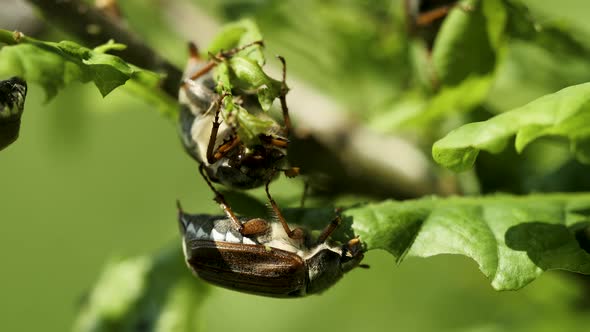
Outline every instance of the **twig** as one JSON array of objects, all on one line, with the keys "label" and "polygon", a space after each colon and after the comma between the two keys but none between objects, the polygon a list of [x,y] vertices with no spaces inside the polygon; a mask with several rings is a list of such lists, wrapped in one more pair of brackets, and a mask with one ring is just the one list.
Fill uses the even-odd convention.
[{"label": "twig", "polygon": [[146,69],[166,74],[161,87],[167,94],[176,99],[182,74],[181,70],[163,58],[151,48],[136,35],[132,33],[113,17],[108,16],[100,10],[79,0],[27,0],[41,11],[48,21],[54,24],[83,41],[86,45],[94,47],[113,39],[117,42],[127,45],[126,49],[121,51],[117,55],[129,62]]},{"label": "twig", "polygon": [[[377,134],[370,131],[353,121],[342,112],[337,111],[341,107],[328,98],[298,82],[291,80],[290,85],[295,88],[288,94],[289,104],[293,111],[293,117],[298,126],[299,137],[294,137],[290,157],[294,165],[303,166],[308,174],[325,174],[329,177],[325,183],[328,192],[351,192],[383,197],[411,198],[440,192],[440,179],[434,172],[428,160],[421,151],[404,139]],[[164,60],[153,50],[119,23],[96,9],[77,0],[28,0],[39,8],[49,20],[63,27],[66,31],[75,35],[87,44],[101,44],[112,38],[129,48],[120,56],[131,63],[148,69],[167,73],[167,79],[163,86],[166,93],[176,98],[181,75],[180,70]],[[194,13],[184,7],[181,13],[191,24],[191,31],[205,31],[214,32],[217,28],[199,26],[200,20],[194,18]],[[88,27],[95,27],[97,31],[90,33]],[[175,2],[171,2],[169,7],[174,7]],[[192,36],[186,40],[193,40]]]}]

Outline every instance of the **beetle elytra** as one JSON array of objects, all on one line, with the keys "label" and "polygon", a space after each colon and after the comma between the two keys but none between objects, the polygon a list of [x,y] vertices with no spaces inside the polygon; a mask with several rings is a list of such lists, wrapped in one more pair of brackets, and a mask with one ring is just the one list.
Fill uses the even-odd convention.
[{"label": "beetle elytra", "polygon": [[336,217],[316,239],[312,239],[309,232],[302,232],[299,238],[290,237],[281,223],[267,221],[260,219],[239,219],[240,223],[246,224],[256,221],[269,225],[261,232],[246,236],[236,230],[231,220],[224,216],[198,215],[185,214],[179,206],[178,222],[182,236],[182,245],[187,265],[199,277],[211,283],[225,288],[258,295],[283,298],[298,297],[320,293],[332,286],[347,272],[358,266],[363,258],[362,244],[358,238],[354,238],[342,245],[335,245],[328,242],[328,238],[340,222],[340,216]]}]

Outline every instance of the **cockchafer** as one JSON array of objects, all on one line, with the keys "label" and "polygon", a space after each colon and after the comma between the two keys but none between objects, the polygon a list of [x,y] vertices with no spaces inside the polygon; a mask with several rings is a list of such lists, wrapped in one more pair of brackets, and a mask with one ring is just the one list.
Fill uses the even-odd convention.
[{"label": "cockchafer", "polygon": [[[243,235],[245,230],[222,195],[217,191],[212,182],[216,182],[235,189],[250,189],[266,184],[268,194],[268,185],[277,175],[279,171],[284,171],[287,176],[291,177],[300,173],[297,167],[286,167],[286,152],[291,123],[286,102],[287,87],[286,82],[286,64],[283,58],[279,57],[283,65],[283,73],[281,89],[279,96],[284,122],[282,126],[272,119],[273,126],[267,132],[259,135],[259,143],[248,147],[239,136],[234,123],[227,121],[221,122],[219,117],[223,107],[223,99],[230,96],[218,94],[212,71],[217,64],[252,46],[263,44],[260,40],[252,43],[217,54],[208,61],[201,59],[195,45],[191,43],[189,47],[190,55],[179,94],[181,109],[179,118],[180,132],[185,149],[199,164],[199,172],[215,195],[215,200],[221,207],[239,232]],[[259,117],[269,117],[261,108],[257,101],[251,102],[255,95],[248,91],[234,91],[241,101],[247,104],[247,110]],[[299,235],[292,233],[293,238]]]},{"label": "cockchafer", "polygon": [[238,218],[238,222],[248,231],[243,232],[237,231],[233,221],[225,216],[195,215],[185,214],[179,204],[178,213],[179,228],[182,235],[182,245],[187,265],[199,277],[215,285],[242,292],[271,297],[290,298],[321,293],[336,283],[347,272],[358,266],[367,267],[360,264],[364,256],[361,242],[357,236],[341,246],[327,241],[331,233],[337,228],[341,220],[338,215],[322,232],[315,240],[310,233],[297,228],[298,237],[289,236],[289,227],[282,216],[278,215],[280,222],[271,222],[258,218],[252,219]]},{"label": "cockchafer", "polygon": [[21,120],[21,116],[24,110],[24,106],[27,92],[27,82],[18,77],[12,77],[6,80],[0,80],[0,151],[15,141],[18,137]]},{"label": "cockchafer", "polygon": [[272,120],[273,126],[265,133],[258,135],[259,143],[252,145],[245,144],[238,134],[235,123],[220,120],[220,113],[223,114],[223,99],[232,97],[217,93],[212,70],[219,62],[229,58],[255,45],[262,45],[261,40],[247,45],[217,54],[208,61],[201,58],[195,45],[191,43],[189,47],[190,56],[184,73],[179,95],[181,107],[179,119],[180,134],[186,151],[198,162],[205,175],[212,181],[236,189],[251,189],[261,186],[278,175],[277,170],[284,170],[289,177],[298,174],[298,169],[286,167],[286,156],[291,123],[286,102],[287,87],[286,82],[286,65],[283,58],[279,57],[283,65],[283,76],[281,92],[279,97],[284,121],[284,125],[279,124],[261,109],[252,91],[236,91],[234,102],[241,102],[249,112],[264,120]]}]

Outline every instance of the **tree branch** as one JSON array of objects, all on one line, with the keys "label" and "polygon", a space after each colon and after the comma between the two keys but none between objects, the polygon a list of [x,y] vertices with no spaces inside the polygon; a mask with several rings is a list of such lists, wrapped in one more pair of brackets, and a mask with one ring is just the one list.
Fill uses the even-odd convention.
[{"label": "tree branch", "polygon": [[121,22],[90,5],[78,0],[27,0],[41,11],[48,21],[80,39],[88,46],[97,46],[113,39],[117,42],[127,45],[126,49],[116,54],[131,64],[147,69],[167,75],[162,82],[162,88],[167,94],[176,100],[182,74],[181,70],[163,58],[137,36],[128,30]]},{"label": "tree branch", "polygon": [[[290,149],[290,159],[294,165],[302,166],[306,173],[324,179],[322,190],[332,193],[359,193],[380,197],[412,198],[434,193],[456,193],[456,188],[451,185],[452,189],[441,192],[441,179],[435,172],[427,157],[415,146],[403,138],[383,135],[371,132],[340,111],[341,105],[301,83],[290,80],[289,85],[293,87],[288,96],[291,113],[297,125],[297,134]],[[176,98],[182,71],[160,57],[157,53],[129,31],[120,23],[99,10],[77,0],[28,0],[39,8],[48,19],[88,44],[97,45],[112,39],[129,46],[120,56],[129,62],[147,69],[168,73],[163,88],[167,94]],[[174,26],[189,40],[208,38],[219,29],[217,25],[203,18],[202,14],[187,7],[177,8],[179,3],[171,2],[167,7],[168,14],[174,14]],[[183,22],[191,22],[190,31],[201,33],[200,38],[188,34]],[[314,177],[314,185],[318,178]]]}]

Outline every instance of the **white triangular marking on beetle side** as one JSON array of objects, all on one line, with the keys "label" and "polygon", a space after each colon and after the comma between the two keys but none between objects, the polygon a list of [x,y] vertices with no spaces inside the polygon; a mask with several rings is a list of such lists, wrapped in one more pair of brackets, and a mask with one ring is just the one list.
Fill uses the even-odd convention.
[{"label": "white triangular marking on beetle side", "polygon": [[196,232],[195,227],[193,223],[189,222],[187,228],[186,233],[191,234],[197,233]]},{"label": "white triangular marking on beetle side", "polygon": [[199,239],[209,239],[209,238],[208,234],[204,232],[202,228],[199,228],[197,232],[196,233],[196,238]]},{"label": "white triangular marking on beetle side", "polygon": [[243,240],[243,244],[257,244],[249,238],[248,237],[244,237]]},{"label": "white triangular marking on beetle side", "polygon": [[242,239],[239,237],[237,237],[234,235],[229,230],[226,235],[225,241],[227,242],[236,243],[241,243]]},{"label": "white triangular marking on beetle side", "polygon": [[225,241],[225,234],[223,234],[214,229],[213,229],[211,233],[211,239],[214,241]]}]

